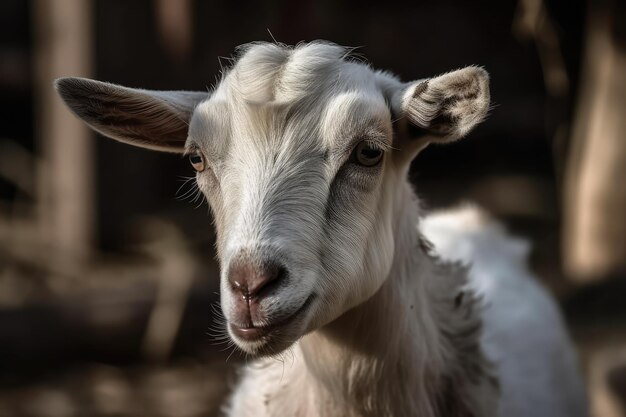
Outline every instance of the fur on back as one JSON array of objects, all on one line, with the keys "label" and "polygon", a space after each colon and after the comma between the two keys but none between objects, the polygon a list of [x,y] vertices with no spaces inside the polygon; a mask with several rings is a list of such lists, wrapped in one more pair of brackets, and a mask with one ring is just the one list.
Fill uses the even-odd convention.
[{"label": "fur on back", "polygon": [[504,228],[475,206],[468,205],[454,210],[435,212],[425,217],[421,223],[421,230],[434,245],[437,253],[446,261],[463,263],[470,266],[468,286],[482,299],[484,306],[482,314],[483,326],[482,347],[493,364],[500,382],[502,400],[500,406],[500,416],[526,416],[583,417],[587,415],[587,407],[585,389],[580,375],[577,358],[557,307],[546,291],[538,284],[528,269],[529,244],[521,239],[508,236]]}]

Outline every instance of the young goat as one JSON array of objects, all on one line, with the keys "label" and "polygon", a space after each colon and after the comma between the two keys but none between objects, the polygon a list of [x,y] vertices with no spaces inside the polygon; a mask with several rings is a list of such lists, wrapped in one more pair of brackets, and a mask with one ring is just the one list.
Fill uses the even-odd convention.
[{"label": "young goat", "polygon": [[[221,301],[229,336],[242,351],[261,358],[247,369],[225,412],[232,416],[308,416],[574,417],[586,415],[583,387],[577,372],[574,354],[555,304],[529,275],[524,264],[525,243],[509,238],[498,226],[472,207],[422,218],[418,200],[406,178],[411,160],[430,143],[450,142],[465,135],[486,116],[489,106],[488,73],[479,67],[469,67],[429,79],[403,83],[394,76],[350,59],[345,49],[331,43],[315,42],[292,47],[261,42],[242,47],[235,63],[211,92],[169,92],[140,90],[79,78],[58,79],[56,87],[68,106],[93,128],[108,137],[146,148],[189,154],[199,187],[209,201],[217,229],[217,249],[221,270]],[[290,348],[284,364],[272,358]]]}]

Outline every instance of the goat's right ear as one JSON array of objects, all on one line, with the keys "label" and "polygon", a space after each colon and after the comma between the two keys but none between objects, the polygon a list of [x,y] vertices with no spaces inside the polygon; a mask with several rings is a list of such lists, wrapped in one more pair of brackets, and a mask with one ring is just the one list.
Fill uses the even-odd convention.
[{"label": "goat's right ear", "polygon": [[466,135],[486,117],[490,106],[489,75],[485,70],[479,67],[471,66],[435,77],[404,84],[387,78],[382,84],[386,91],[392,90],[390,102],[400,130],[395,147],[402,150],[403,158],[410,161],[421,149],[431,143],[448,143],[459,139]]},{"label": "goat's right ear", "polygon": [[208,92],[168,91],[156,91],[128,88],[108,83],[82,78],[68,77],[55,80],[55,87],[62,99],[75,114],[95,130],[106,136],[122,142],[141,147],[162,151],[180,153],[184,152],[184,146],[187,138],[189,121],[197,104],[208,98]]}]

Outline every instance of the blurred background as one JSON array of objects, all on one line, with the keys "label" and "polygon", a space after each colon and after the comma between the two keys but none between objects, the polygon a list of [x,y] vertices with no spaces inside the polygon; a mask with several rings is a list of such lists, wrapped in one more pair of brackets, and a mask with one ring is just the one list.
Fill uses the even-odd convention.
[{"label": "blurred background", "polygon": [[194,173],[188,162],[180,157],[128,147],[91,133],[68,112],[54,93],[51,82],[58,76],[84,76],[140,88],[202,90],[212,86],[237,45],[256,40],[296,43],[303,40],[325,39],[355,47],[378,68],[391,70],[405,80],[423,78],[471,64],[483,65],[491,74],[493,109],[490,118],[462,143],[426,149],[415,161],[410,176],[428,209],[446,208],[465,201],[475,201],[533,244],[530,261],[534,272],[559,300],[580,353],[581,365],[587,378],[594,416],[623,416],[626,399],[626,21],[626,2],[616,0],[370,1],[296,1],[234,2],[179,0],[1,0],[0,5],[0,291],[0,416],[213,416],[236,379],[235,369],[242,359],[212,338],[218,298],[218,271],[213,252],[213,231],[205,202],[189,201],[190,187],[183,181]]}]

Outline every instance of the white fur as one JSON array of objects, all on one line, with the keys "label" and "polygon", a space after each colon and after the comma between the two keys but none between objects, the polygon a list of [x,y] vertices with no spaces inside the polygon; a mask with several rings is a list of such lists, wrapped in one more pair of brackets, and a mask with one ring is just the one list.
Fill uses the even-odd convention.
[{"label": "white fur", "polygon": [[501,382],[502,398],[500,409],[500,416],[564,416],[575,417],[588,415],[585,391],[578,369],[577,358],[561,317],[555,304],[548,294],[534,279],[527,266],[528,245],[525,241],[508,236],[500,225],[487,218],[486,214],[470,205],[458,210],[431,214],[422,221],[422,231],[434,244],[438,253],[446,260],[463,262],[471,265],[469,285],[483,300],[485,307],[482,314],[485,330],[482,338],[483,348],[494,364]]}]

